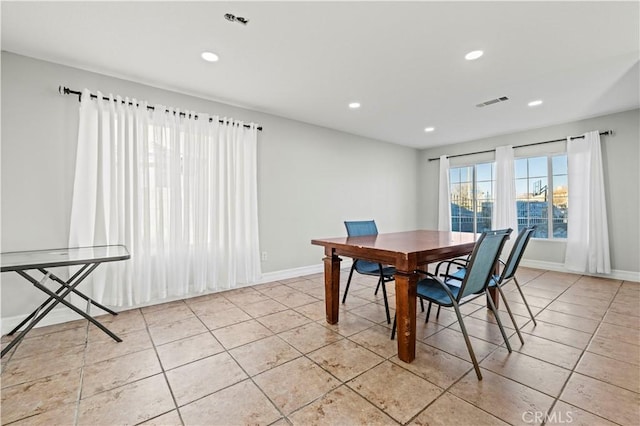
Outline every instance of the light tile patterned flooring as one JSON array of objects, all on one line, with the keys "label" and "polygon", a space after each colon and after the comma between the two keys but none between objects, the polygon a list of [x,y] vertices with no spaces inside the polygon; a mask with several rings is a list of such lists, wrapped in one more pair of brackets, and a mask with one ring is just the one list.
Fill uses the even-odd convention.
[{"label": "light tile patterned flooring", "polygon": [[[517,274],[539,323],[534,327],[512,283],[504,288],[526,339],[523,346],[509,327],[514,353],[508,354],[493,318],[480,299],[463,307],[465,321],[485,379],[477,380],[453,312],[445,309],[425,325],[423,313],[418,316],[417,358],[409,365],[398,360],[395,341],[390,341],[381,296],[373,294],[375,278],[355,276],[346,304],[341,307],[339,324],[332,326],[325,323],[323,275],[318,274],[123,312],[116,317],[104,316],[100,319],[125,341],[117,344],[85,320],[36,329],[11,353],[2,359],[1,424],[24,425],[215,425],[251,424],[268,425],[371,425],[375,424],[450,425],[513,424],[640,425],[640,284],[523,268]],[[395,306],[393,283],[388,286],[391,306]],[[505,311],[502,320],[511,325]]]}]

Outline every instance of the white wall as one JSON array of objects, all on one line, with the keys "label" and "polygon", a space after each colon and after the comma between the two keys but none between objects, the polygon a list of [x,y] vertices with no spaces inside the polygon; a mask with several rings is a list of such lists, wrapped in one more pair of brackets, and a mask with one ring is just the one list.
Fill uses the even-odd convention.
[{"label": "white wall", "polygon": [[[268,252],[268,261],[262,263],[263,272],[269,273],[321,264],[322,248],[310,245],[310,238],[344,235],[343,220],[375,218],[381,231],[388,232],[437,227],[438,162],[428,162],[428,158],[487,149],[506,144],[516,145],[580,134],[593,129],[614,129],[615,137],[604,137],[605,178],[608,194],[612,262],[614,270],[639,272],[639,225],[639,110],[632,111],[514,134],[421,151],[365,138],[124,80],[8,53],[2,51],[2,92],[1,199],[1,251],[8,251],[65,247],[67,243],[76,146],[78,102],[75,97],[58,95],[57,85],[134,97],[157,103],[260,123],[265,130],[258,135],[259,217],[261,250]],[[29,314],[43,299],[42,294],[16,275],[4,272],[0,277],[1,313],[4,333],[6,320]],[[527,252],[527,260],[547,264],[561,264],[564,254],[564,243],[532,241]],[[493,158],[492,153],[452,160],[452,164]],[[543,145],[543,151],[564,149],[563,144]],[[519,150],[516,155],[534,155],[537,149]]]},{"label": "white wall", "polygon": [[[76,97],[59,95],[57,89],[60,84],[78,90],[85,88],[147,100],[152,104],[156,103],[259,123],[264,129],[258,136],[259,221],[261,250],[268,252],[268,261],[261,263],[264,273],[322,264],[323,248],[310,245],[311,238],[345,235],[343,220],[375,218],[381,232],[415,229],[417,225],[415,202],[417,188],[415,179],[418,161],[417,150],[361,137],[153,87],[9,53],[2,52],[1,227],[1,251],[11,251],[63,247],[67,246],[77,133],[79,104]],[[43,295],[15,274],[3,273],[1,314],[3,319],[27,314],[43,300]]]},{"label": "white wall", "polygon": [[[512,134],[478,140],[421,151],[418,178],[421,187],[418,207],[419,227],[428,228],[437,226],[438,173],[440,161],[428,161],[441,155],[454,155],[486,150],[505,145],[520,145],[563,138],[572,135],[579,135],[592,130],[614,130],[614,136],[601,136],[603,158],[612,267],[621,278],[627,276],[637,280],[640,275],[640,165],[640,110],[629,111]],[[530,242],[524,257],[525,263],[557,269],[564,262],[565,242],[535,239]],[[566,151],[566,141],[514,150],[517,158]],[[494,153],[487,153],[454,158],[450,160],[452,166],[494,160]]]}]

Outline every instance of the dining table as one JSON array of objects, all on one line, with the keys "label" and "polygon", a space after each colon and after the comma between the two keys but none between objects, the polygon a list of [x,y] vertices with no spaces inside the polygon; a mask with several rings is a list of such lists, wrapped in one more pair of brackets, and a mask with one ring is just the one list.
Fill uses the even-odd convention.
[{"label": "dining table", "polygon": [[340,284],[340,269],[341,257],[366,260],[396,267],[395,284],[398,356],[400,360],[409,363],[415,359],[416,337],[416,308],[417,286],[420,274],[417,270],[421,268],[425,271],[429,264],[466,255],[472,252],[479,235],[474,233],[430,230],[415,230],[354,237],[343,237],[312,239],[311,244],[324,247],[324,274],[326,321],[331,325],[339,322]]}]

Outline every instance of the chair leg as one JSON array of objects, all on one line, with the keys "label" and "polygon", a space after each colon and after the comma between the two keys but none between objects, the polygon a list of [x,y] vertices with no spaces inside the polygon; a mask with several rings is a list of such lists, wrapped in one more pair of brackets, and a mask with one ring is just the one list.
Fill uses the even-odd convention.
[{"label": "chair leg", "polygon": [[453,306],[465,340],[466,345],[472,361],[478,380],[482,380],[482,377],[477,360],[474,353],[469,337],[460,312],[459,308],[455,302],[454,302]]},{"label": "chair leg", "polygon": [[485,292],[491,309],[493,312],[495,317],[504,341],[509,353],[511,353],[512,349],[506,334],[499,315],[494,303],[487,289]]},{"label": "chair leg", "polygon": [[374,295],[377,295],[380,287],[381,286],[381,282],[383,281],[382,277],[381,277],[377,284],[376,289],[374,293]]},{"label": "chair leg", "polygon": [[432,302],[429,302],[429,303],[425,319],[425,323],[427,323],[429,319],[431,309],[432,305]]},{"label": "chair leg", "polygon": [[535,326],[537,326],[537,323],[533,314],[528,304],[519,284],[517,280],[514,275],[513,279],[519,292],[526,307]]},{"label": "chair leg", "polygon": [[438,309],[436,314],[436,318],[439,318],[440,311],[441,309],[441,305],[438,305]]},{"label": "chair leg", "polygon": [[354,263],[351,268],[350,272],[346,286],[342,301],[342,304],[344,304],[346,299],[349,288],[353,273],[355,269],[355,260]]},{"label": "chair leg", "polygon": [[394,319],[392,329],[391,340],[394,340],[396,331],[397,323],[397,315],[394,315]]},{"label": "chair leg", "polygon": [[423,299],[418,299],[420,300],[421,310],[423,312],[425,311],[424,306]]},{"label": "chair leg", "polygon": [[503,302],[508,313],[515,328],[518,335],[519,339],[521,342],[521,344],[524,344],[524,341],[518,326],[510,308],[510,307],[503,291],[502,290],[500,285],[495,286],[497,287]]},{"label": "chair leg", "polygon": [[385,283],[382,277],[380,279],[381,286],[382,284],[382,288],[384,303],[386,312],[387,324],[391,324],[390,315],[389,309],[387,296],[386,287]]}]

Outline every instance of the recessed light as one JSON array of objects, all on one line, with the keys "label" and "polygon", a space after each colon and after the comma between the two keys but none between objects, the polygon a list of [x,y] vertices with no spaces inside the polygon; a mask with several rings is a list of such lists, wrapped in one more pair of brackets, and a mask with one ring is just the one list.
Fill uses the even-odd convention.
[{"label": "recessed light", "polygon": [[433,127],[427,127],[423,130],[426,132],[432,132],[436,129]]},{"label": "recessed light", "polygon": [[480,58],[483,54],[484,52],[480,50],[475,50],[477,51],[472,51],[466,54],[465,57],[466,60],[474,60]]},{"label": "recessed light", "polygon": [[201,55],[202,59],[209,62],[215,62],[219,60],[219,58],[217,54],[210,52],[203,52]]},{"label": "recessed light", "polygon": [[541,105],[544,102],[541,100],[535,100],[528,103],[528,106],[532,107]]},{"label": "recessed light", "polygon": [[361,104],[358,102],[352,102],[348,104],[349,108],[354,109],[360,108]]}]

